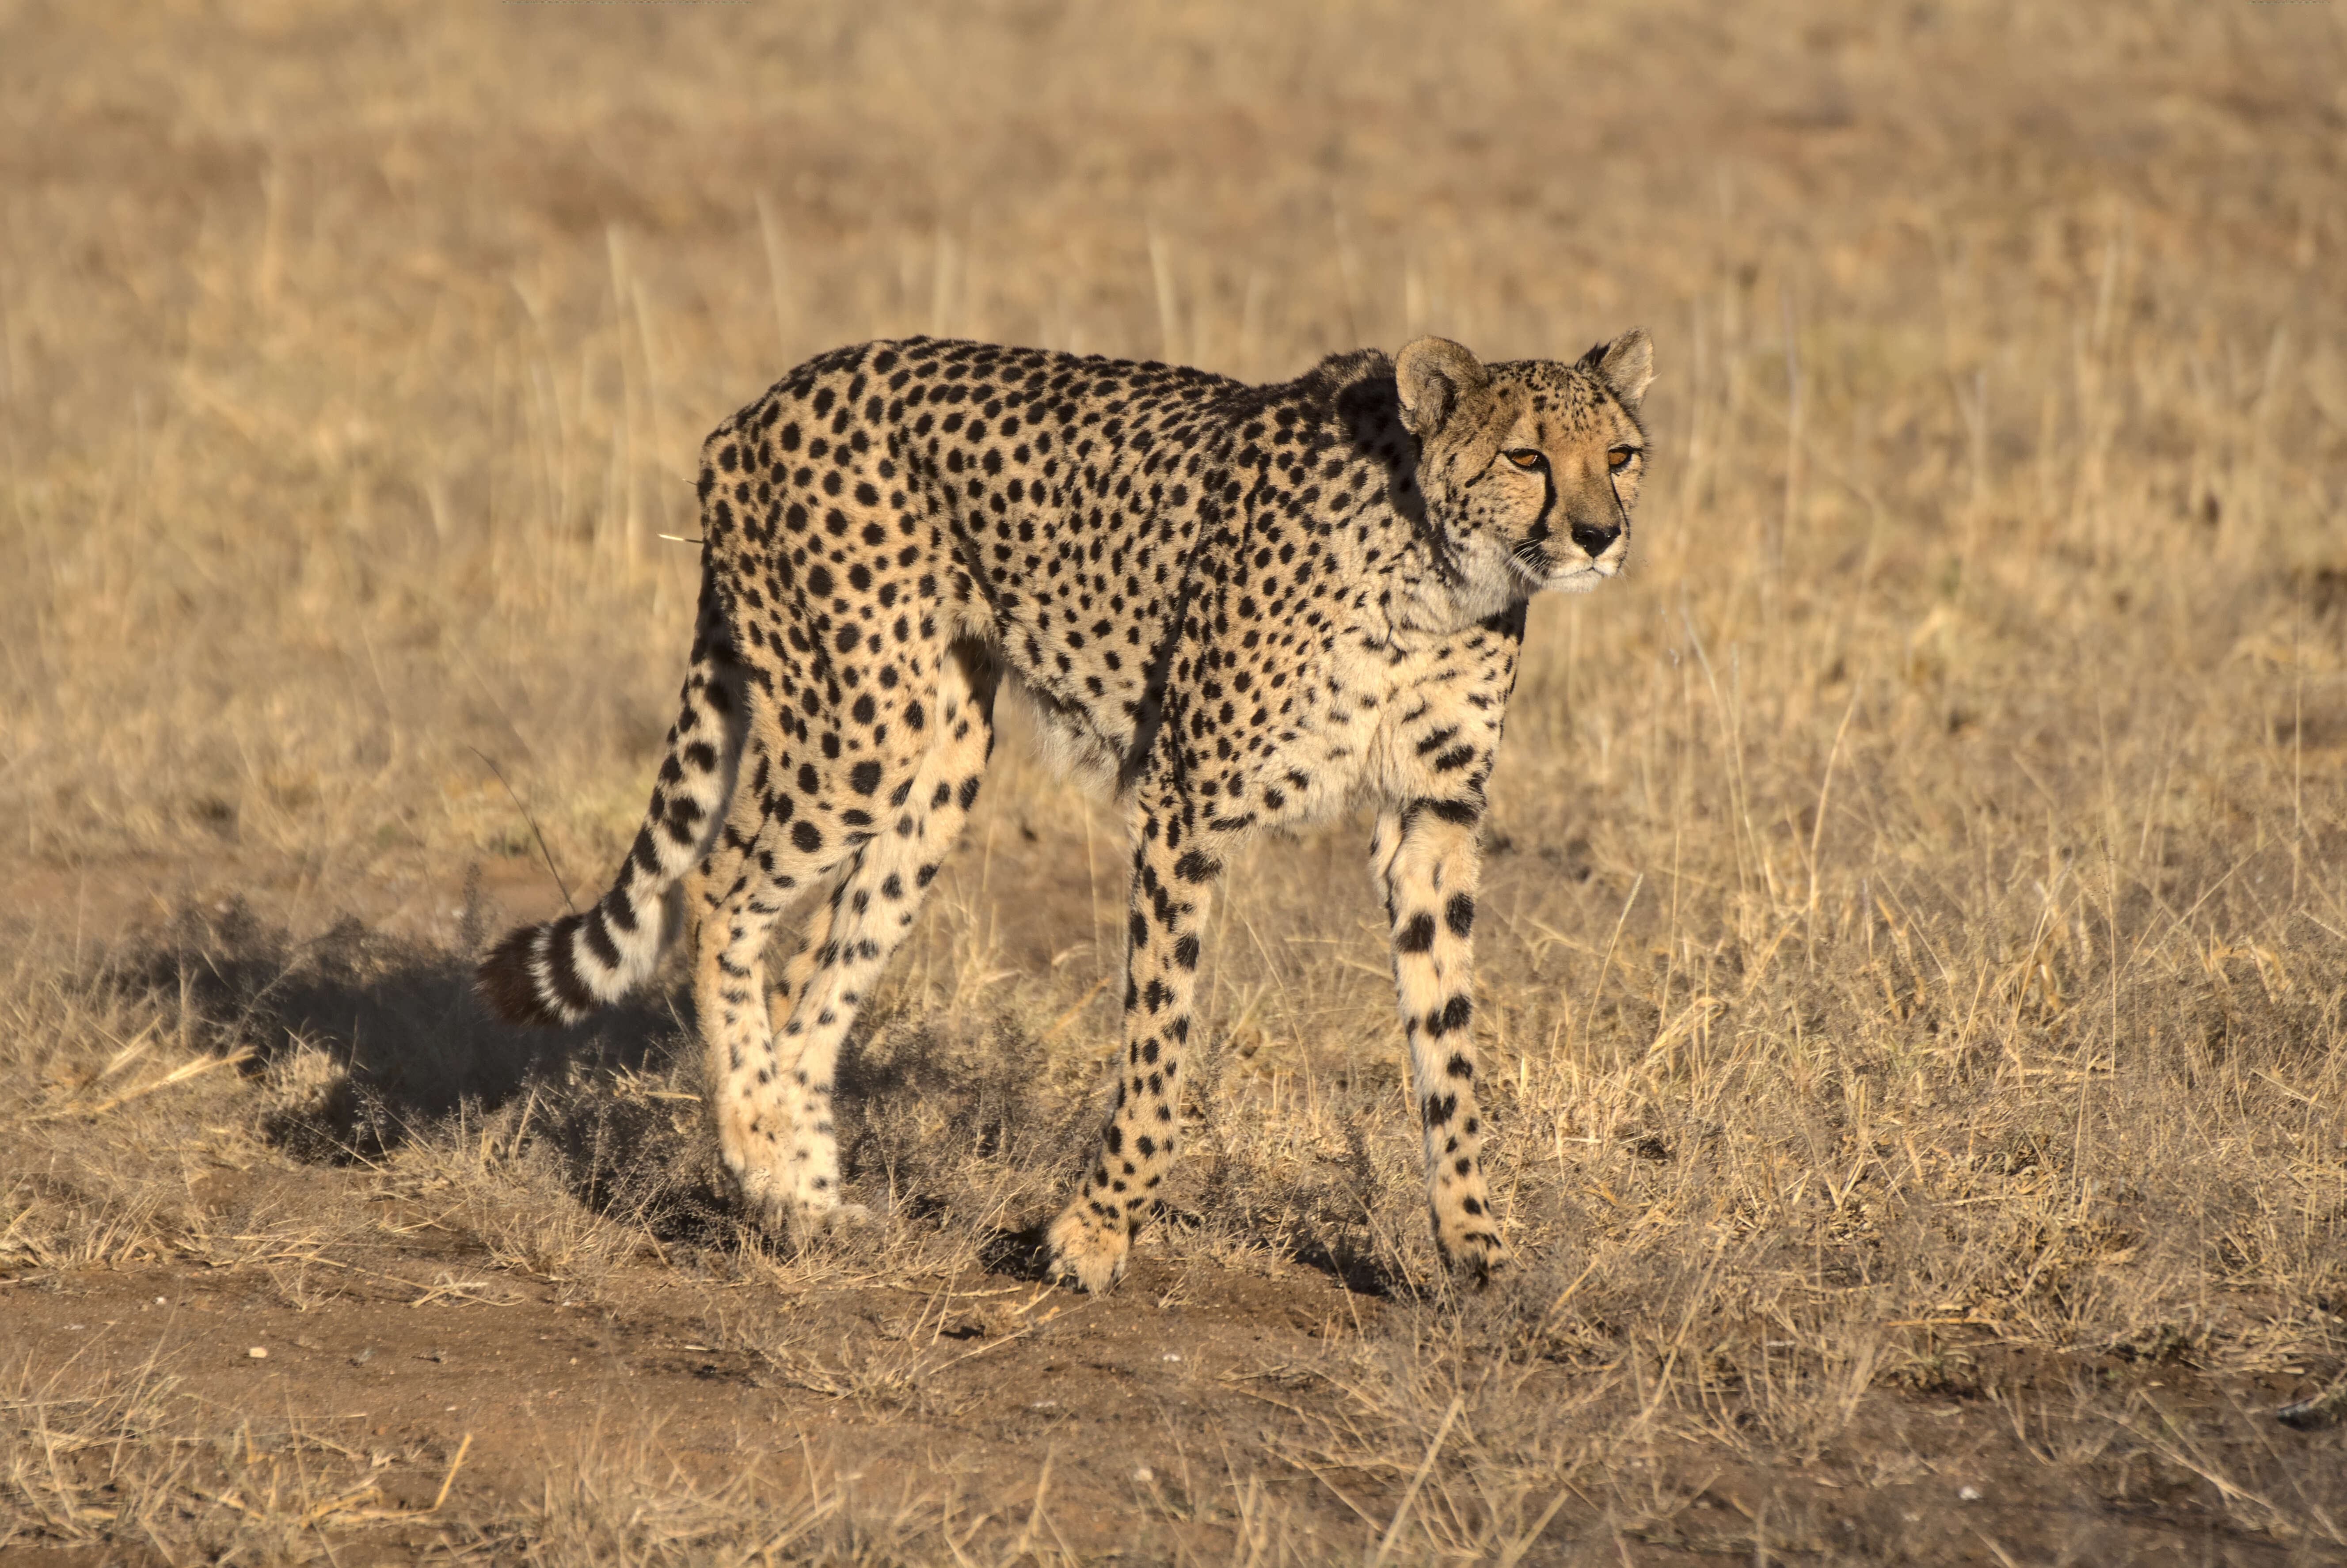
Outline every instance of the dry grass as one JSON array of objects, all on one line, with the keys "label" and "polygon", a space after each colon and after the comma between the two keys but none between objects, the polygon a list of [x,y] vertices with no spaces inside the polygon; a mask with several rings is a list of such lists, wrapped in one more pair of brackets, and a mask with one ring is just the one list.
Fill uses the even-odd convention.
[{"label": "dry grass", "polygon": [[[1157,1242],[1184,1291],[1306,1266],[1346,1286],[1313,1359],[1246,1365],[1215,1386],[1288,1423],[1251,1450],[1202,1436],[1119,1504],[1154,1552],[1275,1563],[1356,1550],[1376,1560],[1554,1555],[1559,1539],[1879,1558],[1900,1527],[1819,1500],[1706,1522],[1705,1470],[1819,1475],[1884,1498],[1944,1461],[1883,1409],[1936,1397],[1993,1411],[2034,1474],[2158,1510],[2187,1497],[2278,1562],[2347,1549],[2342,1486],[2268,1444],[2242,1378],[2340,1376],[2347,1346],[2347,414],[2342,21],[2320,6],[2029,11],[1968,3],[1850,16],[1788,4],[1431,24],[1409,8],[876,6],[820,19],[773,9],[511,6],[445,17],[246,8],[223,17],[15,8],[0,80],[0,801],[17,940],[0,999],[0,1269],[15,1285],[201,1267],[309,1314],[363,1292],[480,1304],[538,1290],[612,1305],[656,1272],[713,1290],[710,1335],[767,1379],[885,1421],[989,1409],[991,1368],[1090,1332],[1004,1286],[1092,1118],[1117,924],[1117,817],[1006,749],[976,825],[851,1061],[850,1159],[879,1226],[792,1252],[741,1236],[712,1169],[665,996],[577,1035],[526,1040],[486,1024],[464,994],[466,958],[502,909],[556,898],[525,804],[574,896],[624,847],[677,682],[693,584],[688,467],[700,433],[805,354],[870,334],[931,330],[1291,374],[1325,351],[1437,329],[1496,355],[1567,353],[1637,320],[1657,333],[1656,468],[1629,579],[1595,598],[1539,606],[1497,790],[1480,955],[1496,1173],[1525,1271],[1483,1300],[1452,1299],[1422,1234],[1382,943],[1354,824],[1244,857],[1218,909],[1194,1156]],[[15,1353],[0,1538],[296,1558],[358,1516],[373,1459],[223,1438],[268,1416],[175,1407],[171,1372],[87,1374]],[[551,1562],[1077,1557],[1046,1471],[1021,1501],[848,1481],[824,1454],[718,1483],[617,1431],[547,1485],[466,1500],[441,1548]],[[2182,1419],[2149,1390],[2184,1368],[2237,1404]],[[820,1305],[881,1280],[914,1303],[875,1323]]]}]

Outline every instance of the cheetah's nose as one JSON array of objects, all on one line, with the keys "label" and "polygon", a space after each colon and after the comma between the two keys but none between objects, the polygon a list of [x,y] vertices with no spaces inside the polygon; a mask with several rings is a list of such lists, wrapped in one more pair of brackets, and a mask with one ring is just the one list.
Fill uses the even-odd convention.
[{"label": "cheetah's nose", "polygon": [[1621,531],[1619,526],[1597,527],[1575,523],[1570,530],[1572,540],[1594,562],[1618,537]]}]

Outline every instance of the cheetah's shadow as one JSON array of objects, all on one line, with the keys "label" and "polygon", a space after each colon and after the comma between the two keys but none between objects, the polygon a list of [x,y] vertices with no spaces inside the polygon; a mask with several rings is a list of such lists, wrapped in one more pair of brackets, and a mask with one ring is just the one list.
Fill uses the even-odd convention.
[{"label": "cheetah's shadow", "polygon": [[[447,945],[383,931],[348,918],[306,939],[261,920],[246,906],[182,906],[160,930],[120,950],[102,976],[108,987],[159,1004],[175,1032],[221,1057],[234,1056],[262,1101],[257,1122],[265,1140],[295,1160],[316,1164],[379,1164],[463,1122],[484,1128],[504,1118],[503,1144],[551,1154],[571,1194],[596,1212],[621,1214],[667,1241],[789,1250],[792,1241],[751,1225],[696,1103],[701,1087],[689,998],[659,983],[569,1029],[525,1029],[494,1020],[477,997],[472,974],[490,922],[471,889],[456,942]],[[888,1194],[891,1207],[979,1235],[989,1266],[1019,1278],[1047,1276],[1041,1233],[1001,1229],[1007,1216],[1048,1215],[1051,1190],[1089,1142],[1097,1118],[1088,1105],[1039,1104],[1032,1091],[1041,1047],[1014,1020],[997,1019],[979,1040],[937,1035],[915,1012],[876,1009],[843,1048],[839,1069],[844,1173]],[[1000,1172],[990,1207],[970,1198],[971,1161]]]},{"label": "cheetah's shadow", "polygon": [[[598,1213],[622,1213],[668,1242],[788,1247],[749,1225],[692,1098],[698,1088],[689,1002],[657,985],[567,1030],[517,1029],[491,1018],[474,991],[473,968],[487,923],[475,893],[452,946],[342,922],[308,939],[265,923],[246,907],[183,906],[159,932],[117,956],[106,983],[175,1011],[174,1030],[239,1064],[262,1097],[261,1133],[292,1159],[317,1164],[380,1163],[462,1119],[516,1118],[509,1139],[553,1153],[572,1195]],[[979,1261],[990,1274],[1040,1285],[1056,1279],[1044,1230],[1096,1136],[1101,1110],[1086,1091],[1040,1091],[1052,1075],[1045,1045],[1016,1018],[998,1017],[971,1040],[937,1032],[916,1010],[878,1009],[842,1047],[839,1118],[844,1172],[907,1217],[975,1235]],[[1186,1232],[1214,1224],[1282,1238],[1289,1257],[1364,1296],[1414,1296],[1407,1276],[1344,1219],[1359,1200],[1334,1191],[1284,1189],[1268,1207],[1262,1176],[1210,1147],[1204,1190],[1153,1217],[1152,1230]],[[1211,1071],[1197,1087],[1214,1099]]]},{"label": "cheetah's shadow", "polygon": [[321,1164],[380,1163],[462,1119],[513,1118],[510,1143],[552,1152],[573,1194],[600,1213],[623,1207],[668,1240],[740,1234],[736,1206],[693,1120],[675,1114],[676,1081],[690,1055],[689,1019],[657,988],[568,1029],[518,1029],[492,1019],[475,994],[472,971],[487,923],[477,893],[470,890],[457,940],[452,947],[372,928],[352,917],[306,939],[261,920],[240,901],[217,908],[183,905],[159,931],[118,953],[103,978],[117,991],[152,998],[183,1037],[220,1056],[233,1056],[261,1098],[258,1124],[264,1140],[300,1162]]}]

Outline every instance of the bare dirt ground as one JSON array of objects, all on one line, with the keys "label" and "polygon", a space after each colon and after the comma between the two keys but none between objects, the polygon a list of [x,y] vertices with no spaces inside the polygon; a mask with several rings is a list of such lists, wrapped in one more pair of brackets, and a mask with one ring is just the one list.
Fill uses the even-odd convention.
[{"label": "bare dirt ground", "polygon": [[[2330,1563],[2347,1547],[2347,15],[2318,6],[1494,9],[1471,22],[1405,6],[509,5],[456,11],[0,7],[0,1565],[238,1563]],[[484,938],[591,888],[630,836],[680,674],[694,580],[689,473],[700,434],[806,354],[874,334],[934,331],[1292,375],[1325,352],[1440,330],[1491,356],[1573,354],[1636,321],[1656,333],[1655,466],[1628,577],[1589,600],[1539,605],[1494,794],[1477,1011],[1515,1272],[1484,1292],[1454,1291],[1426,1240],[1382,937],[1355,823],[1249,853],[1219,907],[1183,1177],[1119,1292],[1086,1300],[1040,1279],[1035,1239],[1097,1122],[1124,861],[1117,811],[1041,771],[1012,721],[972,827],[845,1066],[849,1180],[875,1224],[805,1245],[746,1231],[713,1167],[675,977],[587,1029],[532,1037],[488,1024],[466,981]]]}]

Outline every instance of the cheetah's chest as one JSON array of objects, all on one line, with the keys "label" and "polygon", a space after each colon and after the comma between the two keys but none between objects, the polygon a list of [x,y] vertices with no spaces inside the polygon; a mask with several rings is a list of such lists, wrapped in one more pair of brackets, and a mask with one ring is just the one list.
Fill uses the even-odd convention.
[{"label": "cheetah's chest", "polygon": [[1505,686],[1506,664],[1486,651],[1446,641],[1419,647],[1355,646],[1307,683],[1300,712],[1275,738],[1258,774],[1258,808],[1265,825],[1294,829],[1325,820],[1369,799],[1407,798],[1425,789],[1432,761],[1461,743],[1481,752],[1487,731],[1496,732],[1497,705],[1489,694]]}]

